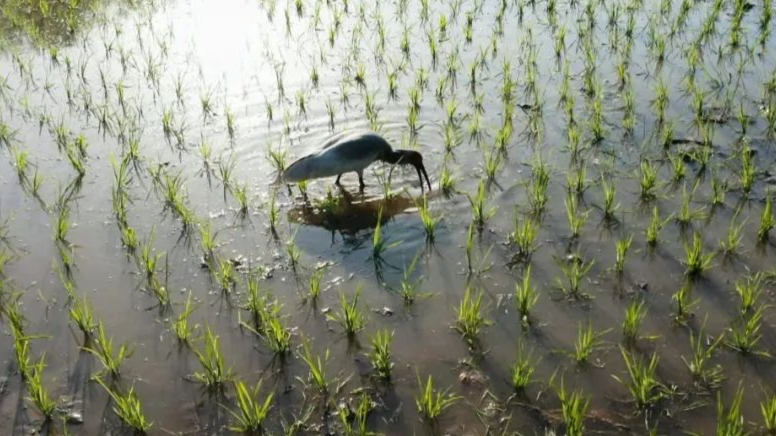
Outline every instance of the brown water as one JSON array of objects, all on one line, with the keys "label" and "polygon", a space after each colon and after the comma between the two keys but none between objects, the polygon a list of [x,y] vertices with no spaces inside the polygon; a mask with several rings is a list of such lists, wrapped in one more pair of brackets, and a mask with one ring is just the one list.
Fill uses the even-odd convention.
[{"label": "brown water", "polygon": [[[69,203],[71,227],[67,240],[74,252],[73,281],[117,343],[132,343],[135,353],[123,364],[119,388],[135,387],[154,434],[227,434],[231,425],[232,389],[221,397],[209,395],[191,376],[202,369],[190,348],[178,345],[169,328],[191,293],[197,304],[190,321],[217,333],[226,362],[240,379],[263,382],[277,394],[266,428],[275,433],[313,407],[302,434],[343,433],[331,411],[367,387],[377,405],[368,420],[370,430],[386,434],[539,434],[549,428],[565,432],[552,378],[591,397],[587,430],[609,434],[647,434],[645,423],[659,434],[712,433],[716,427],[715,392],[695,387],[682,358],[691,356],[690,335],[704,323],[712,338],[722,334],[741,317],[734,283],[749,273],[774,270],[774,238],[758,243],[757,231],[774,170],[774,140],[765,112],[776,104],[764,85],[773,78],[776,36],[759,43],[763,2],[755,2],[742,18],[743,45],[731,50],[730,37],[736,3],[725,1],[694,78],[708,108],[730,108],[713,126],[712,155],[705,171],[688,159],[686,178],[673,184],[670,160],[682,143],[663,150],[653,103],[659,79],[667,85],[669,102],[665,113],[677,139],[701,139],[685,80],[689,67],[687,51],[712,10],[712,2],[691,3],[684,28],[669,36],[682,2],[594,2],[595,77],[600,85],[606,138],[595,143],[589,127],[592,100],[584,93],[586,4],[557,3],[553,25],[547,3],[508,2],[499,34],[499,2],[444,1],[432,3],[424,21],[421,2],[305,1],[300,15],[293,2],[194,0],[79,4],[70,12],[59,4],[45,18],[13,3],[0,16],[2,34],[0,122],[15,133],[7,143],[0,142],[0,222],[7,222],[7,240],[0,241],[0,252],[13,255],[2,271],[4,309],[18,295],[28,334],[44,336],[31,342],[33,360],[46,354],[45,385],[64,408],[84,418],[67,426],[72,435],[118,434],[123,430],[105,390],[89,378],[101,370],[100,361],[81,349],[83,337],[69,318],[70,302],[58,274],[64,267],[54,237],[58,193],[77,183]],[[433,243],[427,243],[416,204],[422,195],[413,169],[393,172],[393,188],[407,190],[387,200],[375,174],[367,170],[367,190],[359,195],[355,175],[344,175],[344,193],[327,179],[310,182],[306,204],[297,188],[272,187],[276,176],[267,151],[286,150],[289,162],[312,151],[334,131],[374,127],[398,147],[418,147],[436,188],[445,164],[457,179],[456,192],[447,196],[437,189],[427,197],[431,211],[443,216]],[[248,317],[243,272],[233,293],[221,292],[203,263],[198,231],[185,232],[151,176],[160,163],[163,173],[183,175],[187,205],[199,222],[218,232],[218,258],[238,260],[265,273],[262,285],[279,299],[295,352],[280,363],[261,340],[238,324]],[[522,327],[511,296],[525,266],[512,262],[515,248],[507,243],[516,216],[529,214],[527,189],[532,163],[540,157],[550,165],[549,204],[540,219],[539,247],[531,259],[533,282],[541,292],[530,328]],[[153,247],[168,256],[158,272],[166,278],[172,307],[160,309],[133,257],[125,251],[110,198],[114,183],[110,161],[126,155],[128,138],[139,138],[139,159],[132,169],[127,220],[144,241],[154,233]],[[657,379],[674,390],[645,416],[638,414],[626,387],[611,376],[628,377],[619,348],[624,310],[634,298],[643,298],[648,309],[641,333],[657,338],[640,340],[633,353],[660,355]],[[466,243],[471,214],[467,193],[473,195],[484,176],[483,160],[503,123],[502,68],[507,59],[515,85],[514,129],[494,181],[489,182],[487,204],[498,209],[475,238],[474,257],[487,271],[467,272]],[[773,393],[775,361],[721,346],[711,361],[725,369],[720,397],[729,405],[738,386],[745,388],[741,412],[752,432],[762,424],[759,404]],[[7,319],[1,337],[0,434],[29,434],[42,425],[18,371]],[[694,316],[677,324],[674,294],[685,281],[685,245],[698,230],[708,251],[716,250],[733,220],[746,223],[738,255],[715,257],[712,268],[693,280]],[[301,382],[308,370],[299,356],[303,336],[310,339],[315,354],[329,349],[328,373],[348,383],[327,402],[316,400]],[[467,286],[484,290],[488,325],[472,351],[454,328],[456,310]],[[563,73],[553,49],[559,26],[567,28],[563,58],[568,60],[582,150],[576,160],[568,153],[567,116],[559,102]],[[432,427],[419,420],[415,405],[418,376],[463,397]],[[378,384],[370,375],[369,339],[380,329],[394,330],[395,375],[391,385]],[[338,309],[338,293],[353,294],[359,285],[368,326],[351,340],[323,312]],[[557,288],[561,260],[574,253],[595,264],[581,285],[593,298],[581,301],[564,298]],[[584,165],[590,187],[578,198],[589,216],[578,238],[572,238],[566,216],[566,173]],[[627,5],[633,5],[634,35],[628,73],[634,97],[635,127],[623,129],[624,103],[616,72],[628,22]],[[683,186],[704,214],[686,227],[670,220],[653,250],[643,238],[655,204],[665,218],[682,207]],[[734,115],[741,106],[751,119],[746,132],[758,173],[750,196],[739,190],[741,128]],[[535,378],[524,397],[514,397],[508,380],[520,343],[539,361]],[[580,322],[606,332],[592,364],[579,366],[563,352],[573,350]],[[86,174],[80,180],[55,139],[58,124],[87,142]],[[243,217],[233,194],[224,190],[217,164],[234,158],[233,182],[247,185],[251,206]],[[430,296],[405,307],[398,292],[405,267],[421,252],[414,278]],[[37,196],[17,176],[11,147],[25,152],[44,180]],[[644,201],[639,194],[639,164],[646,158],[659,168],[658,198]],[[409,93],[422,69],[428,74],[415,136],[408,123]],[[447,154],[444,143],[447,101],[458,101],[455,117],[462,143]],[[603,218],[602,173],[618,187],[616,221]],[[326,265],[322,295],[315,305],[305,301],[308,279],[319,265]],[[631,233],[634,240],[622,275],[614,273],[615,241]],[[460,60],[456,84],[445,87],[441,104],[434,95],[454,51]],[[772,308],[765,309],[758,350],[775,350]],[[379,263],[372,259],[372,237],[382,209],[382,235],[391,245]],[[724,205],[710,206],[712,178],[730,181]],[[483,105],[481,138],[469,137],[478,95]],[[276,231],[268,230],[269,198],[274,194],[281,212]],[[665,37],[665,60],[658,66],[650,34]],[[285,243],[292,239],[301,252],[299,267],[290,266]],[[168,110],[181,140],[165,135],[161,117]],[[535,73],[542,113],[525,87],[530,73]],[[388,74],[398,70],[397,99],[389,98]],[[767,283],[760,303],[773,305],[772,284]],[[331,213],[319,209],[328,194],[337,201]],[[400,46],[405,26],[411,38],[406,58]],[[469,66],[479,58],[476,85],[470,85]],[[435,66],[428,42],[432,30],[439,57]],[[472,42],[465,40],[467,13],[473,17]],[[378,115],[368,120],[367,95],[373,99]],[[354,80],[360,64],[365,68],[365,88]],[[212,148],[209,164],[203,161],[201,142]],[[213,113],[203,115],[202,97],[209,97]],[[526,61],[529,47],[536,55],[535,72]],[[227,128],[227,111],[234,115],[234,137]],[[531,119],[542,122],[539,134],[529,131]],[[328,36],[336,21],[341,22],[332,45]],[[442,15],[450,21],[443,36],[439,28]],[[317,87],[309,78],[314,67],[320,75]],[[379,26],[385,29],[384,49],[380,49]],[[58,422],[44,431],[64,433]],[[326,102],[334,108],[332,127]]]}]

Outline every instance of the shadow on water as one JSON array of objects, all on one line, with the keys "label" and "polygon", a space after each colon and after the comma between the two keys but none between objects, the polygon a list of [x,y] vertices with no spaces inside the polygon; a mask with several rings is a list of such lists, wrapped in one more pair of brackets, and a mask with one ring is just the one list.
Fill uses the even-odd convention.
[{"label": "shadow on water", "polygon": [[387,223],[396,216],[416,207],[415,200],[408,195],[401,195],[389,198],[379,195],[371,195],[364,193],[353,194],[340,187],[338,196],[330,191],[323,198],[295,205],[288,213],[289,222],[320,227],[330,231],[333,239],[337,232],[348,245],[360,245],[369,235],[362,232],[376,228],[379,219],[381,225]]}]

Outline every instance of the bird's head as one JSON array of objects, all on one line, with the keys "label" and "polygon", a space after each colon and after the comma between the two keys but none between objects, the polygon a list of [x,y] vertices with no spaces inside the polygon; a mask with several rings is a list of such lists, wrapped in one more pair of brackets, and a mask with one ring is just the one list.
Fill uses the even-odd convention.
[{"label": "bird's head", "polygon": [[409,150],[397,149],[399,150],[392,151],[389,156],[385,157],[384,160],[390,163],[402,165],[412,165],[416,170],[419,178],[421,189],[423,186],[423,175],[430,190],[432,189],[431,184],[423,163],[423,158],[420,152]]}]

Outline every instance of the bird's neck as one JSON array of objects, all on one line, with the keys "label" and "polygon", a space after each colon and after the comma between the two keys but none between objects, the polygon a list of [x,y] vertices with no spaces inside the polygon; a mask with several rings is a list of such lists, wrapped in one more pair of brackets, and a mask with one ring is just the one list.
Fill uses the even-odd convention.
[{"label": "bird's neck", "polygon": [[396,164],[400,162],[405,156],[402,150],[390,150],[385,152],[381,158],[382,161],[392,164]]}]

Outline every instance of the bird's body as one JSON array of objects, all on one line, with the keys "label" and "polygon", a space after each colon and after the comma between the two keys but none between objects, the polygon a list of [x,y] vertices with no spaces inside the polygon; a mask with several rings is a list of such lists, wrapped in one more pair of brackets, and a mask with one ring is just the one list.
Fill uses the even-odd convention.
[{"label": "bird's body", "polygon": [[[319,151],[301,158],[289,166],[281,175],[283,182],[299,182],[305,180],[337,176],[337,184],[342,173],[354,172],[358,174],[361,187],[363,187],[363,170],[376,161],[382,161],[394,164],[410,164],[415,166],[420,178],[421,170],[425,176],[425,169],[422,163],[422,158],[418,152],[407,150],[393,150],[387,140],[373,132],[344,132],[330,138],[321,146]],[[421,189],[424,182],[421,177]]]}]

